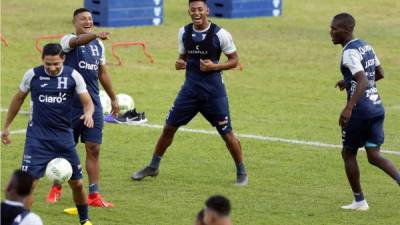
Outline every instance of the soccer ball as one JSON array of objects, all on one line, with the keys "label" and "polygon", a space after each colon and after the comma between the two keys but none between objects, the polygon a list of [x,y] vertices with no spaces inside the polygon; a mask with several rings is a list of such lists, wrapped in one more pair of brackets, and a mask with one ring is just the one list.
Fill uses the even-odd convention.
[{"label": "soccer ball", "polygon": [[50,181],[55,182],[60,184],[70,179],[72,175],[72,167],[71,165],[66,159],[62,158],[53,158],[47,165],[45,173],[47,177]]},{"label": "soccer ball", "polygon": [[111,105],[111,101],[109,97],[105,91],[104,90],[100,90],[99,93],[100,100],[102,108],[103,108],[103,112],[104,114],[108,114],[111,113],[111,109],[112,109]]},{"label": "soccer ball", "polygon": [[131,110],[135,108],[134,103],[134,101],[131,96],[128,95],[123,93],[120,93],[119,95],[118,93],[116,97],[119,105],[120,110],[120,114],[123,114],[129,110]]}]

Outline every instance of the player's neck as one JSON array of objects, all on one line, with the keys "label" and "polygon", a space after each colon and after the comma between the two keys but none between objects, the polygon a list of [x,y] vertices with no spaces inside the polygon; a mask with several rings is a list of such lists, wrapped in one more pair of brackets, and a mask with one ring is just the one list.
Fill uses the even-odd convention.
[{"label": "player's neck", "polygon": [[210,23],[207,19],[206,22],[199,26],[193,25],[194,29],[198,31],[202,31],[208,28],[210,24]]},{"label": "player's neck", "polygon": [[341,45],[342,45],[342,47],[346,46],[350,41],[354,39],[353,35],[348,36],[346,39],[345,39]]}]

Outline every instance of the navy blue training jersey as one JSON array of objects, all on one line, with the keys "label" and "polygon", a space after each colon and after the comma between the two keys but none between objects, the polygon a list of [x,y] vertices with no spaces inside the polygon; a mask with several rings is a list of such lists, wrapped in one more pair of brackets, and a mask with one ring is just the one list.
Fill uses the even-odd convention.
[{"label": "navy blue training jersey", "polygon": [[222,77],[222,72],[218,71],[204,72],[200,70],[200,59],[209,59],[215,63],[219,63],[221,53],[229,54],[235,52],[236,48],[229,33],[223,29],[212,23],[210,25],[205,31],[195,31],[192,24],[187,25],[180,31],[181,39],[180,54],[187,56],[186,79],[182,89],[188,91],[199,97],[212,98],[226,96],[226,92]]},{"label": "navy blue training jersey", "polygon": [[34,137],[39,139],[52,140],[59,140],[72,139],[73,137],[71,125],[70,113],[71,111],[72,97],[75,92],[79,94],[86,92],[86,87],[82,77],[78,72],[67,66],[64,66],[59,74],[55,76],[48,75],[45,71],[44,66],[40,66],[29,70],[25,75],[20,85],[20,90],[25,93],[30,91],[33,104],[32,118],[28,125],[27,133],[26,137]]},{"label": "navy blue training jersey", "polygon": [[[69,66],[77,70],[81,74],[84,79],[87,86],[87,89],[93,101],[95,107],[101,107],[101,104],[99,94],[99,83],[98,78],[100,65],[105,65],[105,54],[104,47],[101,41],[96,39],[92,41],[85,45],[79,46],[72,48],[69,47],[69,43],[70,39],[77,36],[74,34],[68,34],[61,39],[61,44],[66,55],[66,58],[64,64]],[[73,105],[75,107],[82,107],[82,106],[77,95],[74,96]]]},{"label": "navy blue training jersey", "polygon": [[364,94],[358,101],[354,107],[352,113],[352,117],[357,118],[370,118],[382,115],[384,114],[384,110],[375,82],[375,68],[380,65],[380,62],[371,46],[363,40],[355,39],[346,44],[343,49],[340,69],[343,75],[346,86],[347,94],[347,99],[348,101],[353,94],[357,84],[354,74],[363,70],[368,81],[368,84]]}]

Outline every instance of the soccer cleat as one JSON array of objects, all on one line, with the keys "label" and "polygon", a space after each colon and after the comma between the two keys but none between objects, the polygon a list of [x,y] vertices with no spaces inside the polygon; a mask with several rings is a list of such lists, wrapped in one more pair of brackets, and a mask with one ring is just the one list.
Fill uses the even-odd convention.
[{"label": "soccer cleat", "polygon": [[102,197],[98,192],[94,192],[96,193],[89,194],[88,200],[88,204],[89,206],[98,207],[112,208],[114,207],[113,203],[105,201]]},{"label": "soccer cleat", "polygon": [[72,207],[74,208],[68,208],[64,209],[64,213],[71,215],[78,215],[78,211],[76,207]]},{"label": "soccer cleat", "polygon": [[46,201],[49,203],[54,203],[58,201],[61,197],[62,193],[62,186],[60,185],[53,185],[50,191],[50,192],[47,197]]},{"label": "soccer cleat", "polygon": [[158,175],[159,174],[159,170],[151,167],[149,166],[146,167],[134,173],[131,177],[131,179],[138,181],[139,181],[148,176],[150,176],[154,177]]},{"label": "soccer cleat", "polygon": [[83,223],[80,224],[82,225],[94,225],[89,221],[91,220],[88,220]]},{"label": "soccer cleat", "polygon": [[353,202],[351,204],[340,207],[343,209],[353,210],[360,211],[367,211],[369,208],[367,201],[365,200],[357,202],[358,201],[353,200]]},{"label": "soccer cleat", "polygon": [[246,186],[248,183],[248,178],[247,174],[239,174],[238,176],[237,174],[236,185],[239,186]]}]

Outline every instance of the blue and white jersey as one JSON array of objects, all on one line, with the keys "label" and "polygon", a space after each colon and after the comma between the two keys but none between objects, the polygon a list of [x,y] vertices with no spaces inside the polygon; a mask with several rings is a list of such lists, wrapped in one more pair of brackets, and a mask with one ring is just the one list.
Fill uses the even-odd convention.
[{"label": "blue and white jersey", "polygon": [[359,118],[370,118],[382,115],[384,114],[384,110],[375,82],[375,68],[381,64],[373,49],[369,44],[362,40],[354,39],[345,45],[343,49],[340,68],[344,78],[347,92],[347,99],[348,101],[353,94],[357,84],[356,80],[354,76],[357,72],[364,71],[366,77],[368,81],[368,84],[364,94],[358,101],[354,107],[352,113],[352,117]]},{"label": "blue and white jersey", "polygon": [[24,208],[24,206],[21,202],[6,200],[5,201],[1,203],[1,224],[4,225],[9,225],[7,224],[14,225],[43,225],[43,223],[40,217],[36,214]]},{"label": "blue and white jersey", "polygon": [[[87,86],[87,89],[93,101],[95,108],[95,112],[97,107],[101,108],[101,104],[99,96],[99,83],[98,79],[99,73],[99,67],[106,64],[104,44],[100,40],[96,39],[92,41],[85,45],[79,46],[72,48],[69,45],[70,40],[76,37],[76,34],[69,34],[64,36],[61,40],[61,44],[62,48],[66,55],[64,65],[68,65],[76,70],[81,74],[84,79]],[[82,107],[81,103],[78,96],[74,96],[73,105],[75,107]]]},{"label": "blue and white jersey", "polygon": [[180,28],[178,35],[179,48],[179,54],[187,56],[186,79],[182,89],[191,90],[192,94],[197,96],[209,98],[226,96],[226,93],[222,77],[222,72],[220,71],[204,72],[200,71],[200,59],[210,59],[215,63],[219,63],[221,53],[230,54],[236,52],[236,47],[233,41],[231,34],[224,29],[212,23],[204,30],[196,30],[192,24],[190,24]]},{"label": "blue and white jersey", "polygon": [[29,123],[26,136],[47,140],[66,140],[73,139],[70,114],[71,110],[72,98],[75,93],[80,94],[87,92],[85,83],[81,75],[75,70],[65,65],[57,76],[47,75],[43,65],[32,69],[31,69],[26,72],[19,88],[23,93],[31,92],[31,97],[33,104],[32,117]]}]

